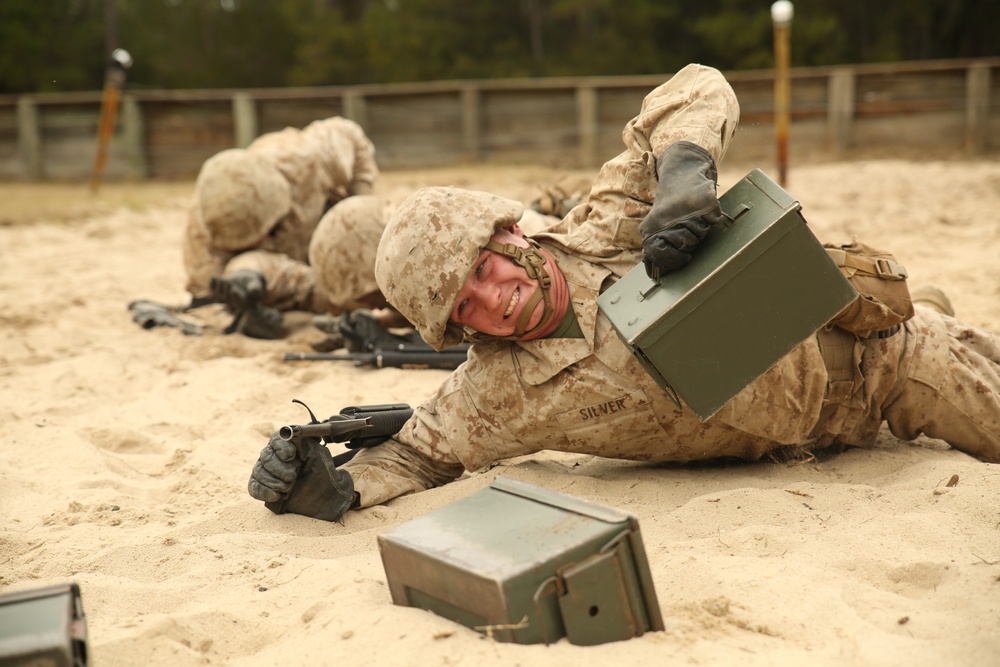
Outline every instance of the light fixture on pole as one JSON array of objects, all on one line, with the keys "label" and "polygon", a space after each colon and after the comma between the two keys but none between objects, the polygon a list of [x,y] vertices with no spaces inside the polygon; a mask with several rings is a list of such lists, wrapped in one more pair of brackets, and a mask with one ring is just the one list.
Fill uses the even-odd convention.
[{"label": "light fixture on pole", "polygon": [[771,13],[774,30],[775,75],[774,97],[775,105],[775,120],[779,182],[783,187],[787,183],[788,149],[790,91],[789,77],[790,43],[789,37],[794,5],[788,0],[778,0],[771,5]]}]

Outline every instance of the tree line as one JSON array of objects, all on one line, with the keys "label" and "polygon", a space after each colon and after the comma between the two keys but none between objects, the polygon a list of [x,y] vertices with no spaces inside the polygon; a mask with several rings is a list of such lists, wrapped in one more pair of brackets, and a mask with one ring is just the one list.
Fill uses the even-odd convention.
[{"label": "tree line", "polygon": [[[313,86],[462,79],[670,73],[693,61],[728,70],[772,68],[774,32],[767,0],[4,0],[0,4],[0,94],[101,89],[110,53],[116,46],[130,51],[134,62],[127,75],[130,88],[169,89]],[[999,55],[1000,2],[993,0],[797,0],[791,30],[792,67],[992,56]]]}]

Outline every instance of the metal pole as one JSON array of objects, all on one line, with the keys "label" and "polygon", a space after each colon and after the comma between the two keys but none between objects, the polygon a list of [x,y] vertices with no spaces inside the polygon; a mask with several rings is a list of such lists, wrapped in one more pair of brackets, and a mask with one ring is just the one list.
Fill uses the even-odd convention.
[{"label": "metal pole", "polygon": [[789,42],[790,28],[793,12],[793,4],[788,0],[778,0],[771,5],[771,12],[774,29],[775,77],[774,95],[775,101],[775,117],[778,170],[779,174],[778,181],[783,187],[787,182],[788,158],[788,141],[790,118],[790,93],[789,74],[790,46]]},{"label": "metal pole", "polygon": [[107,160],[107,148],[114,130],[121,88],[124,84],[126,76],[126,70],[132,65],[132,59],[129,53],[123,49],[119,48],[113,51],[106,73],[105,84],[103,92],[99,127],[97,152],[90,185],[90,189],[93,194],[98,191]]}]

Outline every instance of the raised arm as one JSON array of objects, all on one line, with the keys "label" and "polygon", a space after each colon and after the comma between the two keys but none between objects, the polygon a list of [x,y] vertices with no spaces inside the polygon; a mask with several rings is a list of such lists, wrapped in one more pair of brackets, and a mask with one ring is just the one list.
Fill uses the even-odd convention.
[{"label": "raised arm", "polygon": [[195,299],[212,296],[211,281],[213,276],[221,275],[226,263],[233,257],[234,253],[212,247],[208,232],[200,221],[197,206],[191,206],[188,213],[187,224],[182,242],[182,253],[187,279],[186,289]]},{"label": "raised arm", "polygon": [[343,188],[348,196],[355,195],[371,194],[380,173],[375,158],[375,147],[358,123],[342,117],[333,117],[310,124],[304,131],[308,134],[321,137],[322,151],[326,169],[335,189]]},{"label": "raised arm", "polygon": [[[733,90],[720,72],[714,68],[693,64],[685,67],[668,80],[647,94],[638,113],[623,129],[624,151],[604,164],[595,181],[588,199],[589,209],[574,212],[587,218],[569,221],[566,228],[582,230],[561,242],[574,250],[605,259],[601,262],[620,276],[634,267],[638,258],[628,251],[664,246],[688,253],[711,223],[717,220],[716,169],[726,152],[737,128],[739,117],[739,105]],[[696,221],[682,230],[683,238],[662,238],[660,234],[687,220]]]}]

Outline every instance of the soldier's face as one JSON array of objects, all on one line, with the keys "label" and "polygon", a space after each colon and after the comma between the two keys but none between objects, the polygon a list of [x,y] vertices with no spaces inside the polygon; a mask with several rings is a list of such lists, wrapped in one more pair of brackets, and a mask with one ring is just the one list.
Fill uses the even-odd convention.
[{"label": "soldier's face", "polygon": [[[535,290],[540,289],[538,283],[529,277],[524,269],[509,258],[488,250],[483,250],[475,262],[473,270],[464,284],[451,314],[451,320],[460,325],[467,326],[483,334],[498,336],[508,336],[513,334],[522,311]],[[528,247],[527,242],[513,231],[502,230],[492,237],[500,243],[516,243],[522,247]],[[544,302],[539,300],[528,322],[527,331],[537,325],[544,312]]]}]

